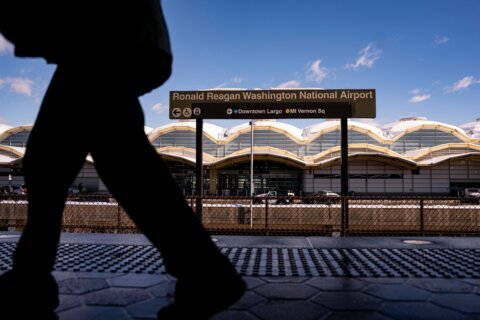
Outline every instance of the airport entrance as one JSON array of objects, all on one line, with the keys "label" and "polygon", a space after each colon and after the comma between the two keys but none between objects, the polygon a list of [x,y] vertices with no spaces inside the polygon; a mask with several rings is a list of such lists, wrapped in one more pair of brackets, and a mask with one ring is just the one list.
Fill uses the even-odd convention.
[{"label": "airport entrance", "polygon": [[[302,170],[284,164],[271,161],[259,161],[254,162],[254,173],[253,178],[255,194],[267,193],[269,191],[277,191],[277,195],[286,195],[290,192],[295,193],[295,195],[299,195],[301,191],[302,180]],[[250,164],[246,162],[218,171],[218,194],[225,196],[246,196],[250,195]]]},{"label": "airport entrance", "polygon": [[196,185],[195,184],[196,180],[195,173],[195,169],[194,165],[187,163],[175,161],[164,159],[165,164],[166,164],[179,187],[182,191],[184,195],[195,195],[195,189]]}]

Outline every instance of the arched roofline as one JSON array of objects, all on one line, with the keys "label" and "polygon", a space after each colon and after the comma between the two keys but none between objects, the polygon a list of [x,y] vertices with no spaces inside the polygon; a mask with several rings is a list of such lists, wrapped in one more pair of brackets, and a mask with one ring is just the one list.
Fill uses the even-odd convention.
[{"label": "arched roofline", "polygon": [[7,130],[0,134],[0,142],[4,140],[10,136],[23,131],[31,131],[33,127],[33,125],[22,125],[24,126],[19,126],[11,128]]},{"label": "arched roofline", "polygon": [[[391,145],[406,135],[424,129],[436,129],[453,135],[458,138],[464,143],[480,143],[480,139],[476,139],[469,136],[460,129],[439,123],[433,124],[422,124],[406,129],[391,139],[380,134],[371,129],[351,123],[348,123],[348,130],[364,134],[370,137],[381,144],[386,145]],[[254,130],[269,130],[283,135],[299,145],[305,145],[311,143],[322,135],[338,130],[340,130],[340,123],[334,125],[321,130],[310,136],[303,139],[292,133],[287,129],[274,123],[264,124],[260,123],[255,125]],[[186,125],[180,122],[155,130],[148,136],[150,143],[162,135],[175,131],[187,131],[195,133],[195,127],[190,125]],[[245,127],[237,131],[225,139],[212,136],[205,129],[202,134],[214,143],[218,145],[224,145],[230,143],[243,134],[250,133],[251,127]],[[7,130],[2,136],[8,132],[20,132],[19,128],[28,128],[32,126],[23,126]]]},{"label": "arched roofline", "polygon": [[[281,157],[287,157],[295,161],[302,162],[304,162],[304,158],[298,156],[286,150],[273,147],[263,146],[254,146],[253,150],[254,154],[254,156],[258,154],[270,154],[277,155]],[[233,157],[241,156],[245,154],[246,154],[250,155],[251,149],[252,148],[244,148],[242,149],[234,152],[225,157],[221,158],[219,161]]]},{"label": "arched roofline", "polygon": [[[358,144],[349,144],[349,150],[352,149],[358,148],[359,149],[363,148],[368,149],[374,151],[380,152],[380,154],[384,154],[389,155],[393,157],[402,157],[400,154],[394,151],[381,146],[374,145],[366,143],[362,143]],[[341,146],[336,146],[330,148],[315,155],[306,157],[305,156],[305,160],[310,160],[313,162],[317,159],[321,158],[329,154],[340,151],[341,150]]]},{"label": "arched roofline", "polygon": [[403,131],[390,140],[390,144],[392,144],[400,139],[406,135],[410,133],[424,129],[436,129],[445,132],[450,133],[466,143],[472,143],[473,139],[467,135],[458,128],[456,128],[439,123],[435,124],[420,124],[416,126],[413,126]]},{"label": "arched roofline", "polygon": [[[283,157],[279,155],[273,154],[254,154],[254,161],[264,161],[266,160],[284,164],[300,169],[306,169],[305,162],[292,159],[288,157]],[[210,168],[215,169],[224,169],[236,164],[242,163],[246,163],[251,161],[250,154],[240,154],[242,155],[237,155],[233,157],[226,158],[209,165]]]},{"label": "arched roofline", "polygon": [[[267,125],[263,124],[255,124],[254,127],[254,133],[256,129],[257,130],[270,130],[283,135],[289,138],[298,144],[305,144],[306,140],[300,139],[293,134],[287,130],[278,126],[277,126],[273,123]],[[245,127],[247,128],[240,129],[233,134],[229,136],[228,137],[228,138],[222,141],[221,140],[222,144],[227,144],[231,142],[240,136],[240,135],[251,132],[251,128],[249,127]]]},{"label": "arched roofline", "polygon": [[[365,134],[369,136],[380,143],[384,144],[388,144],[391,142],[383,136],[378,134],[372,130],[353,124],[348,124],[348,130],[350,131],[354,131]],[[329,133],[333,131],[340,130],[341,126],[340,122],[337,124],[321,130],[308,138],[305,142],[306,144],[310,143],[322,135]]]},{"label": "arched roofline", "polygon": [[428,155],[429,154],[442,150],[450,148],[462,147],[466,147],[470,149],[476,150],[480,152],[480,146],[472,143],[447,143],[449,144],[444,144],[431,147],[426,149],[411,157],[410,158],[415,160]]},{"label": "arched roofline", "polygon": [[[393,166],[400,167],[406,169],[416,169],[417,167],[416,162],[406,159],[399,157],[394,157],[390,155],[384,154],[374,154],[376,153],[368,154],[357,154],[349,154],[348,158],[349,162],[353,160],[368,160],[385,163]],[[341,163],[341,156],[337,156],[326,160],[319,163],[313,164],[308,167],[312,169],[317,168],[324,168]]]},{"label": "arched roofline", "polygon": [[193,161],[190,159],[179,156],[164,154],[159,154],[162,159],[169,161],[177,162],[186,164],[191,165],[194,169],[195,167],[195,161]]},{"label": "arched roofline", "polygon": [[20,151],[18,150],[13,147],[8,146],[0,144],[0,150],[2,150],[10,152],[22,158],[25,155]]},{"label": "arched roofline", "polygon": [[445,162],[452,160],[472,159],[476,159],[480,160],[480,152],[470,152],[466,153],[460,154],[455,154],[438,157],[438,159],[437,160],[433,159],[427,159],[418,163],[419,166],[423,167],[428,166],[426,167],[431,166],[433,167],[437,165],[443,164]]},{"label": "arched roofline", "polygon": [[[165,127],[161,129],[157,130],[156,129],[149,135],[148,136],[149,141],[152,142],[162,135],[169,133],[173,131],[189,131],[195,133],[196,133],[196,128],[195,128],[191,126],[179,124],[173,124],[173,125]],[[203,134],[203,135],[218,145],[220,140],[212,136],[207,132],[204,129]]]},{"label": "arched roofline", "polygon": [[[166,147],[163,147],[155,149],[157,153],[163,155],[168,155],[178,157],[182,157],[182,156],[174,154],[169,153],[172,152],[183,152],[192,154],[195,158],[196,150],[192,148],[191,148],[175,146],[170,146]],[[203,156],[204,162],[207,161],[207,163],[210,162],[217,160],[217,158],[216,158],[211,155],[207,153],[203,152]],[[189,158],[186,156],[184,156],[185,159]]]},{"label": "arched roofline", "polygon": [[[11,165],[15,167],[22,167],[23,163],[22,164],[24,155],[22,154],[19,158],[15,159],[11,162]],[[85,160],[85,162],[90,164],[94,164],[94,161],[90,155],[88,155]],[[2,146],[0,144],[0,150]]]}]

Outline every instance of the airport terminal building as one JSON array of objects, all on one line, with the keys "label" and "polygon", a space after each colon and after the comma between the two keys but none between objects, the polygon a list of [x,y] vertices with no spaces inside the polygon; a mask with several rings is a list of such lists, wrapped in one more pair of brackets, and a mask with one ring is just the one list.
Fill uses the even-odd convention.
[{"label": "airport terminal building", "polygon": [[[460,126],[451,125],[416,117],[402,119],[382,127],[378,127],[353,120],[348,121],[349,161],[349,189],[357,194],[420,194],[457,195],[468,187],[480,188],[480,119]],[[257,193],[275,189],[280,195],[290,191],[298,195],[305,195],[322,190],[340,191],[340,120],[326,120],[305,128],[299,128],[279,121],[263,120],[253,124],[254,146],[254,182]],[[246,122],[231,128],[223,128],[210,123],[204,123],[203,142],[205,179],[204,188],[206,194],[219,195],[249,195],[250,160],[251,154],[251,125]],[[195,120],[173,122],[154,129],[146,128],[146,133],[159,155],[167,162],[179,185],[186,195],[195,194]],[[0,185],[23,184],[22,161],[27,140],[32,127],[28,125],[16,127],[0,125]],[[96,172],[92,159],[88,157],[74,184],[82,183],[88,192],[105,192],[106,188]],[[55,164],[52,160],[52,167],[45,170],[55,170]],[[127,145],[123,152],[128,152]]]}]

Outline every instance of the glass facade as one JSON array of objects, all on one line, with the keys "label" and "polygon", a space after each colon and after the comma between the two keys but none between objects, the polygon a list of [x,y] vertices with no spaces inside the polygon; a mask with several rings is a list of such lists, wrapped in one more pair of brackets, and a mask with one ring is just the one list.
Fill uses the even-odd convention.
[{"label": "glass facade", "polygon": [[[307,151],[306,155],[311,156],[315,155],[319,153],[340,145],[340,139],[341,135],[340,130],[336,130],[331,132],[323,134],[319,136],[314,140],[307,145]],[[348,142],[351,144],[358,144],[362,143],[382,146],[382,144],[367,134],[359,132],[353,130],[349,130],[348,135]]]},{"label": "glass facade", "polygon": [[[340,129],[321,134],[308,143],[298,143],[286,134],[267,129],[258,129],[254,131],[254,145],[258,146],[273,147],[278,149],[287,151],[299,157],[309,156],[313,156],[329,149],[340,145]],[[382,144],[371,136],[367,134],[353,130],[349,130],[349,135],[348,140],[350,144],[371,144],[388,148],[396,152],[401,153],[411,150],[436,146],[449,143],[462,143],[463,141],[451,133],[436,129],[420,129],[406,134],[396,141],[390,144]],[[214,141],[204,135],[203,140],[203,144],[204,152],[218,158],[222,158],[231,154],[237,151],[250,148],[250,132],[246,132],[236,137],[232,140],[225,144],[221,142]],[[156,148],[169,147],[169,146],[190,148],[195,150],[195,131],[184,130],[175,130],[162,134],[152,141],[152,145]],[[22,131],[6,137],[0,143],[7,146],[25,147],[30,133],[30,131]],[[438,151],[449,154],[457,152],[451,149],[443,151]]]},{"label": "glass facade", "polygon": [[172,146],[179,147],[191,148],[195,149],[195,132],[184,130],[176,130],[163,134],[158,137],[153,141],[152,140],[152,145],[156,148],[160,148]]},{"label": "glass facade", "polygon": [[[314,138],[307,143],[307,137],[298,142],[286,133],[265,127],[260,127],[254,130],[254,145],[260,147],[272,147],[280,150],[284,150],[298,157],[314,156],[340,145],[340,128],[324,133]],[[382,144],[370,135],[353,129],[349,130],[348,143],[353,144],[369,144],[383,147],[399,153],[451,143],[465,143],[452,133],[436,129],[421,128],[415,131],[407,133],[394,142]],[[248,131],[237,136],[228,142],[212,140],[207,136],[203,135],[203,144],[204,152],[216,158],[220,159],[238,151],[250,148],[251,138],[250,132]],[[172,147],[182,147],[195,151],[195,131],[181,129],[175,130],[160,135],[151,142],[155,148]],[[0,142],[3,146],[25,147],[30,133],[28,129],[6,137]],[[467,147],[461,148],[451,148],[439,150],[425,156],[425,158],[476,151]],[[327,157],[336,156],[331,154]]]},{"label": "glass facade", "polygon": [[480,150],[474,149],[475,148],[470,148],[466,145],[463,146],[449,147],[429,153],[423,156],[416,159],[416,161],[420,161],[437,157],[442,156],[454,154],[460,154],[474,152],[480,152]]},{"label": "glass facade", "polygon": [[[175,130],[161,135],[152,141],[152,145],[156,148],[160,148],[172,146],[177,147],[182,147],[194,149],[196,148],[196,136],[195,132],[190,131],[186,130]],[[216,144],[216,143],[204,135],[203,138],[203,148],[204,152],[209,154],[215,157],[224,157],[224,146]]]},{"label": "glass facade", "polygon": [[17,133],[16,133],[9,136],[4,139],[5,140],[0,141],[0,144],[8,146],[21,147],[26,147],[27,142],[30,134],[30,131],[22,131]]},{"label": "glass facade", "polygon": [[176,181],[179,187],[182,191],[184,195],[191,195],[195,194],[195,167],[189,164],[182,163],[173,161],[164,160],[166,164],[170,170]]},{"label": "glass facade", "polygon": [[[287,135],[283,134],[270,130],[254,130],[254,146],[261,146],[272,147],[288,151],[298,156],[305,156],[305,145],[297,144],[294,140],[290,139]],[[231,141],[226,145],[226,156],[236,151],[241,150],[246,148],[250,148],[251,142],[251,133],[249,132],[240,135]]]},{"label": "glass facade", "polygon": [[421,129],[416,131],[406,134],[390,145],[390,149],[396,152],[401,153],[411,150],[436,146],[438,145],[450,143],[459,143],[464,142],[453,134],[436,129]]},{"label": "glass facade", "polygon": [[[277,195],[285,195],[289,192],[293,192],[298,195],[301,188],[301,184],[302,170],[296,169],[284,164],[278,163],[271,161],[254,161],[254,175],[253,179],[255,191],[255,194],[264,193],[271,191],[277,191]],[[218,190],[221,195],[250,195],[250,163],[241,163],[232,166],[225,170],[219,170],[218,175]]]},{"label": "glass facade", "polygon": [[[387,132],[376,139],[375,131],[358,132],[364,127],[354,125],[348,132],[349,154],[359,153],[384,154],[381,150],[377,151],[371,146],[379,146],[401,154],[409,152],[398,158],[412,159],[413,168],[400,166],[391,166],[392,162],[386,161],[377,156],[372,159],[379,162],[373,165],[369,157],[353,157],[350,167],[351,188],[357,192],[429,192],[444,193],[469,183],[480,184],[480,160],[471,157],[460,160],[441,158],[437,157],[459,154],[480,152],[473,144],[480,145],[478,140],[461,137],[461,131],[453,131],[447,126],[439,125],[436,130],[429,124],[429,128],[409,127],[416,130],[403,135],[396,141],[389,140]],[[275,190],[281,195],[291,192],[297,194],[323,189],[336,190],[340,188],[338,176],[340,172],[337,161],[329,164],[329,160],[340,156],[340,151],[329,152],[340,145],[341,133],[338,127],[327,127],[334,130],[315,136],[298,136],[299,130],[287,132],[288,127],[273,124],[263,125],[257,124],[254,130],[254,143],[256,147],[270,147],[287,152],[270,155],[261,154],[254,161],[254,182],[256,193]],[[216,159],[206,156],[205,162],[204,189],[206,193],[222,195],[248,195],[250,191],[250,164],[247,158],[250,151],[251,135],[249,129],[233,137],[215,140],[204,134],[203,139],[203,151]],[[165,133],[155,138],[151,143],[155,148],[176,147],[180,149],[170,151],[164,156],[178,184],[185,195],[194,194],[196,182],[195,175],[195,166],[188,161],[195,162],[196,133],[188,127],[174,125]],[[0,145],[25,148],[31,131],[19,127],[9,131],[20,131],[3,138]],[[248,155],[221,161],[226,157],[244,149]],[[443,146],[438,150],[419,155],[415,150],[434,147]],[[21,157],[9,151],[0,149],[0,155],[16,159]],[[433,158],[437,160],[433,166],[427,166],[430,162],[424,162],[415,168],[414,163]],[[353,144],[365,144],[370,146],[357,147]],[[408,124],[396,128],[408,128]],[[369,165],[359,166],[363,161]],[[4,166],[11,160],[6,158]],[[458,145],[445,147],[453,143]],[[299,163],[299,170],[294,163]]]}]

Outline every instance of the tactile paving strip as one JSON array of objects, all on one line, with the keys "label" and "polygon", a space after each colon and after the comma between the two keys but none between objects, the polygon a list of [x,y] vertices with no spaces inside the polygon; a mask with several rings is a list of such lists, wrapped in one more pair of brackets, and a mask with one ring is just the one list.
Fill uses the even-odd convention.
[{"label": "tactile paving strip", "polygon": [[[324,249],[299,248],[220,248],[223,252],[243,275],[254,276],[321,276],[344,277],[387,277],[391,278],[402,277],[431,278],[480,278],[480,250],[474,249]],[[124,273],[164,273],[165,269],[161,257],[154,247],[146,245],[113,245],[91,244],[60,244],[54,270],[61,271],[111,272]],[[0,243],[0,271],[8,270],[12,267],[11,255],[16,247],[16,243]]]}]

